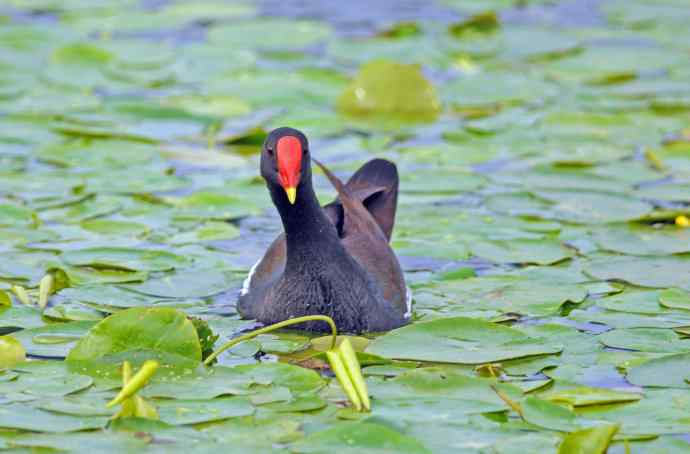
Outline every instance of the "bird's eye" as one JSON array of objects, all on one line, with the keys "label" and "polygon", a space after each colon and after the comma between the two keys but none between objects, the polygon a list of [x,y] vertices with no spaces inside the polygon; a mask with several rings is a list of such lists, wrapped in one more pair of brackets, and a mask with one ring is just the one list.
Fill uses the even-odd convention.
[{"label": "bird's eye", "polygon": [[309,153],[309,151],[306,147],[303,152],[304,156],[305,155]]},{"label": "bird's eye", "polygon": [[266,150],[269,155],[272,156],[274,155],[274,150],[271,148],[267,148]]}]

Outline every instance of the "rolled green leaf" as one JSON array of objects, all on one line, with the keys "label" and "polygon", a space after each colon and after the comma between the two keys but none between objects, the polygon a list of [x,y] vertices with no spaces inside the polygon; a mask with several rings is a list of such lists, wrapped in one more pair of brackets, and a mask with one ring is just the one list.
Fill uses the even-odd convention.
[{"label": "rolled green leaf", "polygon": [[128,361],[124,361],[122,367],[122,376],[123,388],[128,384],[131,379],[132,375],[132,370],[131,363]]},{"label": "rolled green leaf", "polygon": [[42,311],[47,305],[49,297],[53,291],[54,285],[54,278],[52,274],[47,274],[40,280],[39,289],[39,294],[38,305]]},{"label": "rolled green leaf", "polygon": [[340,357],[344,365],[357,394],[361,401],[364,408],[368,411],[372,408],[371,407],[367,386],[361,371],[361,367],[358,361],[355,350],[353,348],[349,338],[345,338],[339,346],[338,351]]},{"label": "rolled green leaf", "polygon": [[129,382],[125,385],[117,396],[107,404],[107,407],[111,407],[120,403],[132,396],[145,385],[155,372],[159,366],[158,362],[154,360],[147,360]]},{"label": "rolled green leaf", "polygon": [[357,411],[362,411],[362,403],[353,383],[352,382],[338,350],[330,350],[326,352],[328,360],[332,369],[345,392]]}]

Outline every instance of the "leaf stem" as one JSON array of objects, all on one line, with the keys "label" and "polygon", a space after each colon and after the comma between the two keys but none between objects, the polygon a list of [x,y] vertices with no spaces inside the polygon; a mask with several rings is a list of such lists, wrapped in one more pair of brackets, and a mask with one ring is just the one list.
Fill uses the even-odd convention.
[{"label": "leaf stem", "polygon": [[291,319],[290,319],[267,326],[230,340],[209,356],[208,356],[204,362],[205,365],[210,365],[221,353],[242,342],[266,333],[289,326],[310,321],[322,321],[329,324],[332,333],[331,350],[335,348],[337,340],[337,329],[335,323],[330,317],[323,315],[310,315]]}]

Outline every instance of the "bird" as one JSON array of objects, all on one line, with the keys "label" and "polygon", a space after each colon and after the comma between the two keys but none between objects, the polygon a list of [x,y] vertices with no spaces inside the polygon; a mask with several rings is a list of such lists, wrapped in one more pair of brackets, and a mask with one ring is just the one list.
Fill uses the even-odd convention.
[{"label": "bird", "polygon": [[[407,286],[398,260],[389,243],[395,222],[399,179],[396,165],[388,160],[374,159],[367,162],[344,183],[320,162],[312,158],[308,140],[301,131],[286,126],[270,131],[261,149],[260,171],[283,225],[283,231],[268,248],[265,254],[251,269],[240,292],[236,307],[241,316],[265,324],[271,324],[306,315],[326,315],[332,318],[339,331],[356,334],[388,331],[407,324],[411,314],[411,292]],[[337,199],[322,207],[319,203],[312,184],[312,160],[319,166],[337,192]],[[296,328],[310,331],[327,331],[328,325],[320,320],[300,323]]]}]

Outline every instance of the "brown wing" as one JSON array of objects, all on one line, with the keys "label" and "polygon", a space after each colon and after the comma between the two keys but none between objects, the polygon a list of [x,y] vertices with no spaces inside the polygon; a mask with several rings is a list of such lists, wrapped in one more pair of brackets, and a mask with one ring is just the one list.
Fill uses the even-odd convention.
[{"label": "brown wing", "polygon": [[[399,181],[397,168],[392,162],[382,159],[373,159],[366,163],[356,171],[348,181],[345,186],[353,197],[361,201],[382,230],[388,241],[391,237],[394,225],[396,212]],[[330,204],[326,205],[327,210],[332,209],[337,211],[339,215],[337,219],[342,220],[342,205],[339,198]],[[338,226],[341,234],[340,226]]]},{"label": "brown wing", "polygon": [[[343,208],[342,231],[342,242],[348,252],[374,279],[382,290],[384,298],[398,308],[403,315],[408,311],[407,304],[407,294],[403,274],[397,259],[388,242],[388,238],[379,225],[373,214],[368,211],[363,202],[354,196],[349,187],[345,185],[323,165],[315,160],[338,192],[339,200]],[[392,221],[390,225],[392,230]]]},{"label": "brown wing", "polygon": [[[348,181],[344,188],[348,195],[344,204],[341,191],[336,201],[324,206],[324,210],[336,227],[346,249],[378,282],[398,283],[394,285],[381,285],[387,300],[406,310],[405,289],[404,281],[396,258],[387,243],[392,233],[397,203],[398,183],[397,169],[393,163],[380,159],[374,159],[363,165]],[[239,312],[246,318],[257,318],[253,310],[264,298],[266,293],[283,274],[286,258],[285,235],[281,233],[271,245],[261,260],[253,267],[242,288],[237,306]],[[331,181],[334,176],[326,169],[322,167]],[[359,228],[352,227],[352,222],[363,225]],[[336,178],[342,189],[342,183]]]}]

